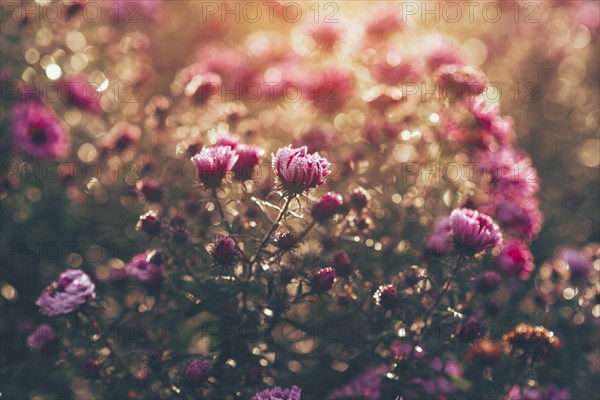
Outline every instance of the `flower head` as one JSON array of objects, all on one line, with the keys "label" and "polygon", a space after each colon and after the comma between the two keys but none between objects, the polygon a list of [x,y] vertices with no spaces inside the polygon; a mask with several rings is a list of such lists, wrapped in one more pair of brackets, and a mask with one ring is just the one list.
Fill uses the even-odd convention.
[{"label": "flower head", "polygon": [[157,180],[149,178],[145,178],[137,183],[137,187],[139,191],[147,201],[152,202],[159,202],[162,200],[163,194],[161,182]]},{"label": "flower head", "polygon": [[208,377],[209,372],[213,364],[208,360],[202,358],[198,358],[190,362],[185,368],[183,372],[183,381],[185,385],[192,387],[199,387],[203,385],[206,381]]},{"label": "flower head", "polygon": [[451,214],[449,218],[453,243],[459,251],[469,254],[475,254],[492,247],[496,246],[502,242],[502,235],[499,228],[494,221],[490,217],[475,210],[464,208],[459,209],[455,209]]},{"label": "flower head", "polygon": [[581,277],[587,276],[592,269],[593,262],[591,258],[578,249],[570,247],[563,247],[557,251],[557,255],[564,263],[568,265],[569,270],[572,276]]},{"label": "flower head", "polygon": [[221,237],[216,240],[211,250],[211,256],[215,263],[223,267],[227,267],[232,265],[236,260],[237,256],[235,242],[233,238],[229,236],[224,236],[226,237]]},{"label": "flower head", "polygon": [[312,217],[318,222],[323,222],[331,218],[340,211],[343,205],[343,200],[342,196],[336,193],[332,192],[328,192],[321,197],[313,206],[311,213]]},{"label": "flower head", "polygon": [[342,387],[331,392],[328,398],[329,400],[338,399],[359,398],[369,400],[377,400],[381,398],[381,393],[384,386],[384,377],[388,370],[388,366],[384,365],[379,367],[373,367],[369,368],[355,377],[349,383]]},{"label": "flower head", "polygon": [[185,95],[193,99],[196,103],[201,104],[205,103],[209,97],[215,94],[219,91],[222,82],[220,76],[213,73],[208,72],[206,73],[200,73],[193,76],[185,87],[184,91]]},{"label": "flower head", "polygon": [[150,236],[155,236],[160,233],[161,229],[161,223],[160,219],[157,214],[153,211],[148,211],[148,212],[140,216],[139,220],[136,226],[136,229],[145,233]]},{"label": "flower head", "polygon": [[295,385],[290,388],[286,388],[276,387],[271,389],[267,389],[257,393],[250,400],[301,400],[301,389]]},{"label": "flower head", "polygon": [[338,280],[335,270],[329,267],[320,269],[313,273],[309,278],[311,287],[313,292],[318,293],[323,293],[331,289]]},{"label": "flower head", "polygon": [[40,307],[40,312],[45,315],[52,316],[62,314],[67,314],[75,310],[81,305],[96,297],[95,286],[89,276],[82,271],[77,269],[68,269],[60,275],[59,280],[54,282],[45,289],[35,303]]},{"label": "flower head", "polygon": [[396,286],[390,284],[386,285],[383,285],[378,288],[373,297],[374,297],[376,305],[386,309],[391,309],[395,307],[400,297],[396,287]]},{"label": "flower head", "polygon": [[198,177],[205,186],[210,189],[217,188],[221,186],[223,180],[228,172],[231,171],[238,159],[238,156],[232,148],[228,146],[219,146],[213,147],[205,148],[191,159],[196,168]]},{"label": "flower head", "polygon": [[501,270],[508,275],[517,276],[521,279],[524,280],[528,279],[531,273],[535,269],[535,265],[533,263],[533,256],[527,246],[519,240],[514,239],[505,244],[498,257],[498,263]]},{"label": "flower head", "polygon": [[164,266],[156,263],[157,262],[155,258],[156,252],[154,251],[148,251],[148,252],[134,256],[131,261],[126,267],[126,271],[129,276],[145,284],[155,284],[162,281],[163,277]]},{"label": "flower head", "polygon": [[65,97],[68,103],[90,113],[97,114],[101,112],[100,101],[100,93],[95,86],[89,83],[86,78],[80,75],[77,75],[64,79],[61,83],[62,90],[64,91]]},{"label": "flower head", "polygon": [[16,149],[35,157],[47,159],[63,159],[68,155],[70,147],[70,137],[66,126],[60,121],[57,118],[47,106],[34,102],[26,102],[28,103],[17,104],[12,110],[11,115],[13,140]]},{"label": "flower head", "polygon": [[485,271],[481,276],[478,281],[478,285],[477,287],[480,292],[484,293],[488,293],[492,292],[498,288],[501,283],[501,278],[499,274],[493,271]]},{"label": "flower head", "polygon": [[352,260],[346,252],[342,250],[342,251],[338,252],[334,257],[334,268],[338,276],[346,277],[351,275],[353,263]]},{"label": "flower head", "polygon": [[239,137],[239,136],[236,135],[231,133],[222,133],[217,136],[215,143],[215,147],[223,146],[231,148],[232,150],[236,150],[241,141]]},{"label": "flower head", "polygon": [[240,181],[251,179],[253,170],[260,162],[263,158],[265,153],[264,150],[256,146],[240,144],[235,149],[238,158],[233,168],[236,179]]},{"label": "flower head", "polygon": [[55,342],[58,338],[58,334],[54,328],[50,325],[46,324],[42,324],[37,327],[37,329],[27,337],[27,344],[32,350],[39,351],[43,350],[48,344]]},{"label": "flower head", "polygon": [[297,195],[319,186],[325,182],[325,177],[330,174],[329,168],[330,164],[325,158],[321,157],[318,153],[308,154],[306,146],[295,148],[288,146],[279,149],[273,157],[272,164],[273,171],[276,173],[281,189],[292,195]]},{"label": "flower head", "polygon": [[440,89],[444,95],[450,99],[455,101],[459,99],[472,99],[484,92],[487,82],[487,77],[478,68],[471,66],[452,65],[449,64],[440,66],[436,72],[436,81],[441,87]]}]

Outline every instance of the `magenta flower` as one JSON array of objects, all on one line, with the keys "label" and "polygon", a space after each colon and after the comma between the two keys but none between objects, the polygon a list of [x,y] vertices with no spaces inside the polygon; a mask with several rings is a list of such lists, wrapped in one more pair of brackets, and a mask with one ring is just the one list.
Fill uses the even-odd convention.
[{"label": "magenta flower", "polygon": [[492,247],[499,245],[502,241],[502,234],[499,228],[494,221],[490,217],[475,210],[464,208],[459,209],[455,209],[451,214],[449,218],[452,240],[457,250],[471,254],[475,254]]},{"label": "magenta flower", "polygon": [[346,252],[342,250],[335,255],[333,260],[334,264],[334,268],[338,276],[346,277],[351,275],[352,271],[353,261]]},{"label": "magenta flower", "polygon": [[327,268],[322,268],[311,274],[309,278],[311,287],[314,293],[323,293],[331,289],[338,280],[335,270],[329,267]]},{"label": "magenta flower", "polygon": [[505,229],[510,231],[514,231],[522,235],[529,240],[536,238],[541,228],[543,217],[538,207],[538,203],[536,199],[531,197],[515,198],[500,200],[495,206],[495,216]]},{"label": "magenta flower", "polygon": [[395,307],[400,297],[396,287],[391,284],[383,285],[378,288],[373,297],[375,301],[376,305],[386,309],[391,309]]},{"label": "magenta flower", "polygon": [[443,94],[450,99],[455,101],[461,99],[473,99],[484,91],[487,84],[487,77],[478,69],[472,66],[450,65],[442,65],[436,72],[436,82],[440,85],[440,89]]},{"label": "magenta flower", "polygon": [[352,96],[356,87],[356,79],[354,75],[351,71],[333,68],[322,71],[318,74],[316,80],[305,82],[305,90],[315,108],[327,114],[333,114],[341,110]]},{"label": "magenta flower", "polygon": [[58,339],[58,334],[52,326],[48,324],[40,324],[34,332],[29,335],[26,340],[28,345],[32,350],[39,351],[43,350],[47,345],[56,342]]},{"label": "magenta flower", "polygon": [[144,197],[147,201],[152,202],[161,202],[163,195],[162,186],[160,181],[150,178],[145,178],[140,181],[136,185],[139,191]]},{"label": "magenta flower", "polygon": [[75,310],[81,305],[96,297],[95,286],[89,276],[82,271],[77,269],[68,269],[60,275],[59,280],[54,282],[45,289],[35,303],[40,307],[40,312],[45,315],[52,316],[63,314],[67,314]]},{"label": "magenta flower", "polygon": [[233,168],[236,179],[240,181],[251,179],[253,170],[260,162],[263,158],[265,153],[264,150],[256,146],[240,144],[235,148],[238,158]]},{"label": "magenta flower", "polygon": [[279,149],[273,157],[272,164],[273,171],[276,173],[281,189],[291,195],[297,195],[319,186],[325,182],[325,177],[330,174],[329,168],[330,164],[326,159],[322,157],[317,153],[307,154],[307,147],[294,148],[288,146]]},{"label": "magenta flower", "polygon": [[424,247],[426,253],[432,253],[438,255],[442,254],[446,251],[454,253],[454,246],[451,235],[452,231],[449,218],[447,217],[443,217],[435,221],[432,234],[426,240]]},{"label": "magenta flower", "polygon": [[97,87],[89,83],[86,78],[80,75],[76,75],[65,79],[60,84],[67,102],[68,103],[90,113],[97,114],[101,113],[100,101],[101,93],[97,91]]},{"label": "magenta flower", "polygon": [[340,211],[343,205],[343,200],[342,196],[336,193],[332,192],[328,192],[321,197],[312,207],[311,214],[315,221],[319,222],[323,222],[331,218]]},{"label": "magenta flower", "polygon": [[15,105],[11,113],[13,139],[16,149],[35,157],[47,159],[63,159],[67,157],[70,149],[70,138],[67,127],[53,114],[51,110],[44,105],[34,102],[29,102],[21,104]]},{"label": "magenta flower", "polygon": [[155,236],[160,233],[161,229],[161,223],[160,219],[154,211],[148,211],[148,212],[140,216],[139,220],[136,226],[137,230],[141,231],[150,236]]},{"label": "magenta flower", "polygon": [[157,253],[154,251],[148,251],[148,252],[136,255],[126,267],[127,275],[135,279],[144,284],[153,285],[151,284],[156,284],[162,281],[163,277],[164,266],[155,264],[153,257]]},{"label": "magenta flower", "polygon": [[522,387],[519,385],[514,385],[510,390],[506,398],[508,400],[542,400],[545,398],[542,394],[538,389],[526,387]]},{"label": "magenta flower", "polygon": [[208,377],[209,372],[212,366],[212,364],[209,360],[198,358],[189,363],[186,367],[183,374],[183,379],[184,383],[188,386],[195,387],[199,387],[203,385],[206,381]]},{"label": "magenta flower", "polygon": [[519,240],[514,239],[506,243],[498,256],[498,260],[499,268],[507,275],[517,276],[521,279],[524,280],[528,279],[531,273],[535,269],[535,265],[533,263],[533,256],[527,246]]},{"label": "magenta flower", "polygon": [[224,178],[233,168],[238,159],[238,155],[230,147],[224,146],[213,147],[205,148],[191,159],[197,170],[197,174],[199,179],[207,188],[212,189],[220,187]]},{"label": "magenta flower", "polygon": [[196,103],[201,104],[205,103],[210,96],[217,94],[220,89],[222,82],[218,74],[208,72],[206,73],[201,73],[193,76],[186,86],[184,91],[185,95],[192,98]]},{"label": "magenta flower", "polygon": [[387,60],[383,60],[376,64],[372,68],[372,72],[377,81],[383,83],[390,85],[397,85],[404,82],[415,83],[423,81],[423,67],[419,58],[413,56],[400,58],[400,55],[390,54],[389,57],[397,57],[398,63],[394,62],[392,66]]},{"label": "magenta flower", "polygon": [[581,277],[587,276],[593,267],[593,262],[592,258],[588,255],[586,255],[581,251],[575,248],[569,247],[561,247],[557,252],[557,257],[567,264],[570,272],[572,276]]},{"label": "magenta flower", "polygon": [[229,236],[221,237],[216,240],[211,250],[211,256],[215,263],[221,266],[226,267],[232,265],[236,260],[236,248],[234,239]]},{"label": "magenta flower", "polygon": [[270,389],[266,389],[262,391],[255,394],[250,400],[301,400],[301,389],[296,386],[292,386],[292,388],[285,388],[277,387]]}]

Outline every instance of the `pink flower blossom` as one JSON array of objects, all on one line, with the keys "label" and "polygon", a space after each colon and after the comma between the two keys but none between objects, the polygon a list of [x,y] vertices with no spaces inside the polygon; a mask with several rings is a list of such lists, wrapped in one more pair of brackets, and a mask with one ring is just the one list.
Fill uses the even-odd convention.
[{"label": "pink flower blossom", "polygon": [[372,71],[375,78],[380,82],[390,85],[397,85],[401,83],[416,83],[422,81],[422,64],[419,58],[410,56],[401,58],[399,54],[391,53],[387,57],[397,58],[396,62],[391,64],[387,59],[379,62],[372,67]]},{"label": "pink flower blossom", "polygon": [[475,210],[464,208],[459,209],[455,209],[451,214],[449,218],[452,239],[457,249],[462,252],[467,252],[467,254],[475,254],[491,247],[494,247],[502,242],[502,234],[499,228],[494,221],[490,217]]},{"label": "pink flower blossom", "polygon": [[234,148],[238,158],[233,168],[236,179],[240,181],[251,179],[253,170],[261,161],[264,157],[265,151],[257,146],[241,144]]},{"label": "pink flower blossom", "polygon": [[81,305],[96,297],[95,289],[95,285],[87,274],[80,270],[76,269],[68,269],[60,275],[59,280],[54,282],[45,289],[35,303],[40,307],[40,312],[45,315],[52,316],[60,314],[67,314],[75,310]]},{"label": "pink flower blossom", "polygon": [[500,198],[494,203],[486,207],[492,209],[496,218],[506,230],[518,233],[528,240],[532,240],[536,238],[541,228],[543,217],[538,207],[538,201],[534,198],[527,197],[523,198],[510,198],[508,199]]},{"label": "pink flower blossom", "polygon": [[221,186],[223,180],[226,176],[233,168],[238,159],[238,155],[229,146],[218,146],[214,147],[205,148],[191,159],[196,168],[198,177],[205,186],[210,189],[216,188]]},{"label": "pink flower blossom", "polygon": [[68,103],[90,113],[97,114],[101,113],[100,101],[101,93],[97,91],[97,86],[90,84],[85,77],[79,75],[75,75],[61,81],[61,87],[64,93],[63,93]]},{"label": "pink flower blossom", "polygon": [[535,269],[535,265],[533,263],[533,256],[527,246],[523,242],[513,239],[504,245],[498,257],[498,263],[499,267],[505,274],[519,277],[520,279],[524,280],[528,279],[531,273]]},{"label": "pink flower blossom", "polygon": [[277,177],[282,190],[292,195],[297,195],[319,186],[325,182],[325,178],[331,173],[329,169],[330,164],[325,158],[321,157],[318,153],[308,154],[306,146],[295,148],[288,146],[279,149],[272,159],[272,167]]},{"label": "pink flower blossom", "polygon": [[58,339],[58,334],[52,326],[48,324],[42,324],[37,327],[37,329],[27,337],[27,344],[32,350],[39,351],[43,350],[47,345],[57,341]]},{"label": "pink flower blossom", "polygon": [[337,142],[340,135],[337,130],[324,126],[314,126],[304,132],[293,142],[293,146],[296,147],[306,146],[309,153],[314,153],[312,152],[327,150]]},{"label": "pink flower blossom", "polygon": [[134,256],[131,261],[126,267],[126,271],[129,276],[144,284],[154,284],[162,281],[163,277],[164,266],[155,264],[153,258],[156,253],[153,250],[145,253]]},{"label": "pink flower blossom", "polygon": [[13,108],[11,115],[13,139],[16,149],[35,157],[49,159],[49,158],[64,159],[68,155],[70,148],[70,137],[66,126],[54,115],[50,109],[45,106],[35,102],[26,102],[28,103],[18,104]]},{"label": "pink flower blossom", "polygon": [[487,78],[483,72],[473,66],[443,65],[436,72],[435,81],[440,85],[440,89],[443,95],[454,101],[461,99],[473,99],[484,91],[487,84]]},{"label": "pink flower blossom", "polygon": [[343,205],[343,200],[342,196],[336,193],[332,192],[328,192],[321,197],[313,206],[311,213],[312,217],[318,222],[323,222],[331,218],[340,211]]},{"label": "pink flower blossom", "polygon": [[341,110],[352,96],[356,87],[356,79],[352,71],[335,68],[329,68],[319,73],[314,81],[305,82],[305,90],[314,107],[319,110],[327,114],[333,114]]}]

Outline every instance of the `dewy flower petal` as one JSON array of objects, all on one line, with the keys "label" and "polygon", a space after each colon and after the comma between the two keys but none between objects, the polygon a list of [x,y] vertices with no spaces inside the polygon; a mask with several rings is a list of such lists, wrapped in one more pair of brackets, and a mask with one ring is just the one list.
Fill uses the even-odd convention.
[{"label": "dewy flower petal", "polygon": [[87,274],[80,270],[74,269],[69,269],[61,274],[58,281],[54,282],[45,289],[35,303],[40,307],[40,312],[45,315],[52,316],[62,314],[67,314],[77,309],[79,306],[96,297],[95,289],[95,285]]},{"label": "dewy flower petal", "polygon": [[294,148],[288,146],[279,149],[273,157],[272,164],[272,168],[276,175],[282,190],[293,195],[297,195],[319,186],[325,182],[325,177],[330,174],[329,167],[330,163],[324,158],[317,153],[307,154],[307,147]]},{"label": "dewy flower petal", "polygon": [[461,208],[453,211],[449,217],[452,239],[457,250],[463,253],[470,255],[478,253],[486,249],[496,246],[502,242],[502,235],[499,228],[494,221],[490,217],[475,210],[466,208]]},{"label": "dewy flower petal", "polygon": [[220,187],[227,173],[231,171],[238,159],[237,153],[228,146],[218,146],[214,147],[205,148],[191,159],[196,168],[198,177],[206,187],[211,189]]}]

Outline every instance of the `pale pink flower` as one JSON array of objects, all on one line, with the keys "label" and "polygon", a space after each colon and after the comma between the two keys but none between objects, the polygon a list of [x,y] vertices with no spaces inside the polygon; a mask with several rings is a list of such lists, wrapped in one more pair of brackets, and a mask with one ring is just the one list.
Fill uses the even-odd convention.
[{"label": "pale pink flower", "polygon": [[196,168],[198,177],[205,186],[210,189],[220,187],[224,178],[233,168],[238,159],[238,155],[230,147],[224,146],[203,148],[200,153],[191,158]]},{"label": "pale pink flower", "polygon": [[35,303],[40,307],[40,312],[45,315],[52,316],[60,314],[67,314],[75,310],[81,305],[96,297],[95,286],[90,277],[82,271],[77,269],[68,269],[60,275],[59,280],[54,282],[45,289]]},{"label": "pale pink flower", "polygon": [[301,194],[319,186],[325,182],[325,177],[330,174],[329,168],[330,164],[325,158],[321,157],[318,153],[308,154],[306,146],[295,148],[288,146],[279,149],[272,159],[272,167],[277,176],[281,189],[293,195]]},{"label": "pale pink flower", "polygon": [[471,254],[475,254],[491,247],[494,247],[502,242],[502,234],[498,226],[490,217],[475,210],[466,208],[456,209],[451,213],[449,219],[452,239],[457,250]]}]

